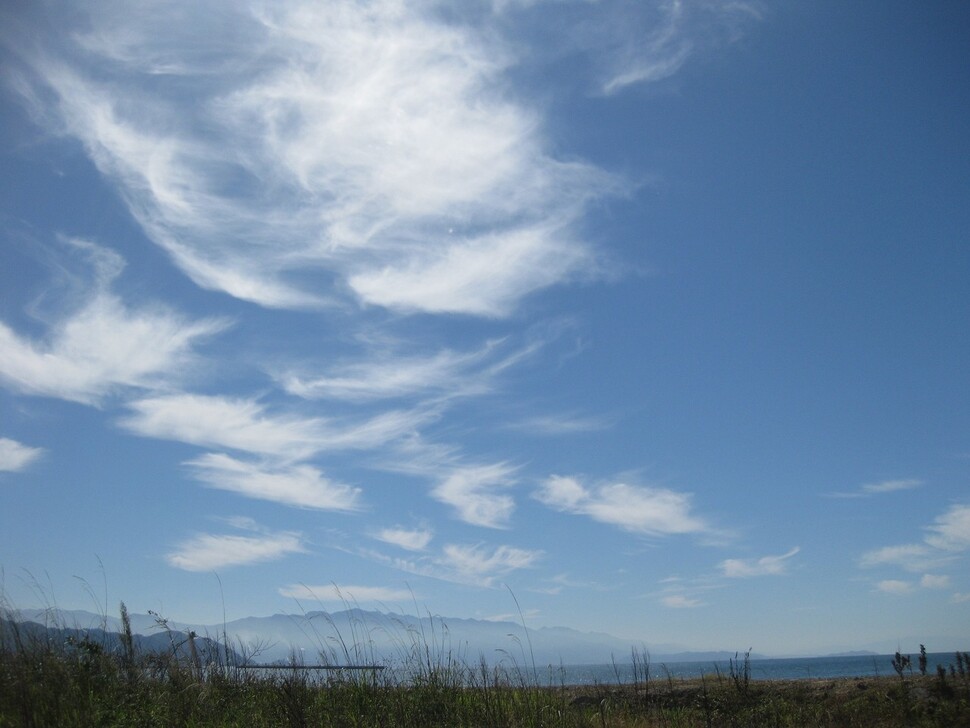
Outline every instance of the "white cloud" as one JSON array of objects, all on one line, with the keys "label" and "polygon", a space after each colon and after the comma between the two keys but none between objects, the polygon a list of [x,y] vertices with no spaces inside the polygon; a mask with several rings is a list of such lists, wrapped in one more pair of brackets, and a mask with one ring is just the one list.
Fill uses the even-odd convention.
[{"label": "white cloud", "polygon": [[565,279],[573,272],[594,264],[591,256],[577,243],[572,243],[562,225],[544,225],[530,228],[509,230],[483,236],[471,237],[458,243],[413,256],[402,262],[351,276],[348,284],[363,300],[389,308],[437,313],[463,313],[489,317],[507,316],[524,293],[550,286]]},{"label": "white cloud", "polygon": [[908,544],[884,547],[864,553],[860,558],[860,567],[870,567],[884,565],[895,565],[912,572],[922,572],[941,568],[958,557],[958,553],[970,549],[970,506],[963,504],[955,504],[935,519],[935,524],[926,528],[927,533],[923,543]]},{"label": "white cloud", "polygon": [[531,567],[545,555],[541,550],[532,550],[503,545],[493,548],[477,545],[446,544],[440,553],[426,554],[411,558],[392,557],[376,551],[361,549],[358,553],[362,556],[405,572],[454,583],[479,587],[491,587],[497,578],[518,570]]},{"label": "white cloud", "polygon": [[859,560],[860,566],[866,568],[887,565],[895,565],[912,572],[919,572],[936,568],[943,565],[949,561],[949,557],[938,552],[924,544],[906,544],[894,546],[887,546],[864,553]]},{"label": "white cloud", "polygon": [[502,341],[490,341],[478,350],[466,353],[445,349],[433,355],[410,356],[388,351],[371,352],[361,361],[339,365],[322,375],[302,374],[291,371],[277,377],[286,392],[308,399],[334,399],[360,402],[430,393],[451,396],[481,394],[489,390],[491,379],[511,362],[522,356],[522,352],[516,352],[504,359],[489,362]]},{"label": "white cloud", "polygon": [[307,465],[275,466],[264,463],[252,463],[241,461],[224,454],[208,453],[185,463],[193,469],[196,478],[213,487],[237,493],[247,497],[272,501],[285,505],[314,509],[347,511],[359,509],[360,489],[329,481],[317,468]]},{"label": "white cloud", "polygon": [[179,379],[192,361],[191,347],[198,341],[225,329],[227,322],[217,319],[190,321],[163,307],[131,309],[107,289],[124,266],[124,261],[112,251],[82,240],[64,240],[73,250],[84,254],[93,266],[93,279],[78,306],[50,326],[45,340],[38,342],[22,337],[5,324],[0,323],[0,381],[13,390],[32,395],[53,397],[95,405],[113,392],[126,388],[154,388],[166,386]]},{"label": "white cloud", "polygon": [[927,529],[930,533],[925,539],[927,543],[936,548],[953,552],[970,549],[970,505],[962,504],[952,505],[944,514],[935,518],[935,524]]},{"label": "white cloud", "polygon": [[970,602],[970,593],[961,593],[957,592],[952,595],[950,601],[955,604],[967,603]]},{"label": "white cloud", "polygon": [[690,514],[690,495],[666,489],[628,485],[624,483],[604,484],[588,489],[576,478],[553,475],[546,479],[534,495],[539,501],[554,509],[569,513],[587,515],[595,520],[635,532],[656,535],[695,533],[705,531],[708,527],[702,520]]},{"label": "white cloud", "polygon": [[222,535],[202,534],[178,544],[175,550],[166,556],[167,562],[173,567],[188,571],[207,571],[280,559],[288,554],[304,552],[300,534],[295,532],[264,533],[256,536]]},{"label": "white cloud", "polygon": [[950,587],[950,577],[946,575],[940,575],[924,574],[920,581],[920,586],[924,588],[933,589],[942,589]]},{"label": "white cloud", "polygon": [[[594,257],[572,228],[590,199],[617,192],[617,182],[588,164],[552,158],[537,114],[507,93],[504,73],[514,60],[499,33],[453,17],[446,22],[425,4],[393,1],[316,3],[294,0],[260,8],[228,3],[212,7],[145,5],[123,13],[96,6],[86,7],[85,31],[60,37],[36,33],[40,53],[24,42],[18,49],[32,71],[17,80],[27,102],[37,105],[36,118],[56,119],[55,130],[80,139],[101,172],[119,184],[130,209],[146,231],[198,285],[268,306],[297,307],[328,305],[316,283],[337,279],[362,302],[396,309],[498,316],[509,314],[524,295],[590,271]],[[216,27],[209,37],[198,29]]]},{"label": "white cloud", "polygon": [[413,601],[414,595],[410,590],[381,587],[350,585],[314,585],[292,584],[278,589],[279,594],[285,597],[323,603],[357,604],[365,602],[376,602],[380,603]]},{"label": "white cloud", "polygon": [[424,551],[427,547],[433,538],[433,532],[425,529],[407,529],[406,528],[387,528],[380,531],[375,537],[381,541],[411,551]]},{"label": "white cloud", "polygon": [[493,528],[505,528],[515,507],[514,499],[509,495],[493,492],[497,488],[505,488],[511,485],[516,468],[505,463],[498,463],[489,465],[460,467],[453,470],[431,491],[432,497],[453,507],[461,520],[470,524]]},{"label": "white cloud", "polygon": [[448,544],[444,547],[443,552],[437,563],[458,575],[462,580],[490,584],[495,577],[506,574],[512,571],[531,567],[542,555],[541,551],[521,549],[505,545],[500,546],[491,551],[481,546]]},{"label": "white cloud", "polygon": [[[685,13],[684,3],[678,0],[660,6],[665,14],[658,28],[634,45],[632,37],[625,46],[618,50],[615,56],[613,74],[603,83],[602,92],[610,94],[632,84],[656,82],[675,74],[691,54],[693,42],[681,31]],[[623,36],[630,37],[626,32]]]},{"label": "white cloud", "polygon": [[729,559],[722,562],[720,566],[724,576],[731,578],[744,578],[774,575],[782,575],[786,573],[788,565],[788,560],[794,556],[801,550],[798,546],[784,554],[775,556],[767,556],[760,558],[755,561],[739,559]]},{"label": "white cloud", "polygon": [[911,593],[913,590],[913,584],[910,582],[898,580],[884,580],[879,582],[876,586],[878,590],[886,593],[900,595]]},{"label": "white cloud", "polygon": [[0,438],[0,472],[17,472],[25,469],[39,458],[45,451],[41,448],[31,447],[8,438]]},{"label": "white cloud", "polygon": [[611,418],[601,417],[586,417],[571,413],[565,414],[533,417],[508,425],[509,429],[540,436],[555,436],[577,434],[608,429],[614,424]]},{"label": "white cloud", "polygon": [[913,489],[920,487],[924,485],[924,481],[917,479],[895,479],[872,483],[863,484],[856,491],[827,493],[827,497],[852,499],[855,498],[867,498],[876,495]]},{"label": "white cloud", "polygon": [[702,601],[682,594],[669,594],[661,598],[661,603],[670,608],[692,608],[705,605]]},{"label": "white cloud", "polygon": [[293,459],[302,459],[322,451],[330,450],[374,448],[407,434],[434,414],[427,412],[389,411],[362,421],[343,422],[288,414],[269,414],[265,406],[254,399],[178,394],[136,400],[127,404],[133,413],[120,421],[121,425],[143,436],[174,440],[210,447],[225,447],[258,454]]},{"label": "white cloud", "polygon": [[121,425],[143,436],[175,440],[203,446],[221,446],[243,451],[298,459],[312,455],[320,449],[322,423],[320,419],[266,414],[266,407],[253,399],[233,398],[184,394],[138,399],[127,405],[134,413],[120,421]]},{"label": "white cloud", "polygon": [[666,0],[662,2],[618,2],[592,3],[590,15],[581,15],[582,27],[572,29],[568,35],[579,48],[587,52],[587,59],[597,71],[599,91],[604,94],[618,93],[633,85],[654,83],[674,75],[694,55],[713,45],[736,40],[747,25],[761,17],[760,2],[746,2],[696,3],[683,0]]},{"label": "white cloud", "polygon": [[864,493],[873,494],[892,492],[911,489],[919,487],[923,485],[923,481],[916,479],[903,479],[899,480],[891,480],[862,485],[860,490]]}]

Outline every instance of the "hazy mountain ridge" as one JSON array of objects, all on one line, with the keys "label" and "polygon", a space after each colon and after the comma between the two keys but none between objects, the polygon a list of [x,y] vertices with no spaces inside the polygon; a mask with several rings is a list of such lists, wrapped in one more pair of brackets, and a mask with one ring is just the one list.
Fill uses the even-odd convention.
[{"label": "hazy mountain ridge", "polygon": [[[399,662],[418,653],[425,659],[452,659],[474,665],[483,657],[491,664],[503,662],[520,666],[622,662],[629,661],[633,648],[655,661],[679,659],[676,654],[659,654],[655,646],[626,640],[601,632],[583,632],[565,627],[526,628],[514,622],[376,612],[353,608],[334,612],[314,611],[303,614],[277,614],[266,617],[245,617],[217,625],[194,624],[171,621],[165,622],[169,629],[184,632],[192,631],[213,639],[227,638],[236,651],[261,663],[296,660],[308,663]],[[14,617],[19,620],[84,629],[120,630],[120,619],[81,610],[56,610],[20,610]],[[157,634],[165,630],[157,616],[133,613],[130,617],[133,632],[144,635]]]},{"label": "hazy mountain ridge", "polygon": [[[0,637],[5,645],[44,643],[52,643],[83,651],[93,645],[107,653],[124,653],[124,642],[120,631],[110,629],[106,626],[71,626],[51,621],[42,622],[0,617]],[[187,632],[171,630],[149,634],[132,633],[132,646],[137,653],[174,653],[180,658],[189,658],[191,654]],[[199,636],[194,638],[196,654],[204,661],[208,660],[239,662],[241,655],[210,637]],[[120,630],[120,619],[116,621]]]},{"label": "hazy mountain ridge", "polygon": [[[416,656],[424,660],[451,660],[472,665],[484,659],[491,664],[502,663],[522,667],[612,663],[629,664],[634,650],[655,665],[678,662],[723,661],[744,655],[740,650],[691,650],[677,645],[630,641],[602,632],[584,632],[566,627],[524,628],[521,623],[435,616],[418,616],[353,608],[334,612],[314,611],[298,614],[276,614],[265,617],[246,617],[215,625],[163,621],[153,614],[129,614],[134,634],[169,640],[165,627],[177,633],[195,632],[198,636],[227,642],[242,659],[265,664],[295,660],[306,664],[399,663]],[[120,619],[81,610],[21,610],[6,617],[60,627],[120,632]],[[814,655],[865,654],[893,654],[898,643],[886,640],[885,644],[868,644],[850,652],[842,649],[821,650]],[[930,651],[950,651],[952,639],[928,637],[924,640]],[[903,652],[918,653],[918,640],[903,640]],[[767,656],[752,652],[751,659],[761,659]]]}]

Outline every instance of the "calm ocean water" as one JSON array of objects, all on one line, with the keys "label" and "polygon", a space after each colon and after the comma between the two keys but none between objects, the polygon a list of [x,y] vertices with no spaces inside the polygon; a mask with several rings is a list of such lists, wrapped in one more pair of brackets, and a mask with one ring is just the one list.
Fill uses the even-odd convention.
[{"label": "calm ocean water", "polygon": [[[896,674],[892,665],[893,655],[855,656],[769,659],[752,659],[750,663],[751,679],[757,680],[887,676]],[[537,668],[539,683],[553,685],[626,684],[638,679],[634,674],[632,665],[619,663],[615,666],[610,664],[557,666],[545,669]],[[651,663],[649,667],[650,680],[665,680],[669,674],[672,678],[688,678],[712,675],[719,671],[728,680],[731,671],[729,661],[699,661],[697,662]],[[938,663],[946,668],[955,661],[955,653],[927,653],[927,674],[935,674]],[[918,654],[911,654],[913,671],[918,672]],[[642,680],[642,668],[638,668],[639,678]]]},{"label": "calm ocean water", "polygon": [[[896,675],[892,665],[893,655],[863,655],[857,656],[763,659],[751,659],[750,674],[752,680],[872,677]],[[536,666],[534,675],[532,669],[519,665],[504,675],[513,683],[536,684],[542,686],[579,685],[619,685],[643,681],[644,665],[639,665],[635,674],[632,664],[610,664]],[[650,662],[649,667],[649,681],[664,681],[669,677],[674,679],[721,675],[724,680],[730,680],[731,665],[729,661],[706,660],[693,662]],[[253,671],[263,677],[290,675],[293,670],[302,673],[302,678],[323,684],[332,679],[357,675],[358,671],[334,669],[326,671],[318,668],[292,668],[260,666]],[[927,653],[927,674],[935,675],[938,664],[947,669],[956,661],[954,652],[944,653]],[[395,683],[407,683],[412,675],[407,669],[397,670],[390,666],[383,676]],[[918,674],[918,654],[912,654],[912,672]],[[470,684],[475,685],[481,676],[474,670]],[[373,671],[364,670],[373,676]]]}]

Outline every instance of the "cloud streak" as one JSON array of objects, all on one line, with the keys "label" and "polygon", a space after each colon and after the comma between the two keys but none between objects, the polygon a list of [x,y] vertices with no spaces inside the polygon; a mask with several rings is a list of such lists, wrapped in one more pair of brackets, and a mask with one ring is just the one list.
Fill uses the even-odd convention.
[{"label": "cloud streak", "polygon": [[909,594],[915,589],[911,582],[899,580],[882,580],[876,584],[877,590],[888,594],[899,595]]},{"label": "cloud streak", "polygon": [[267,406],[251,398],[235,398],[201,395],[177,394],[139,399],[127,404],[132,413],[119,421],[122,426],[142,436],[173,440],[209,447],[226,447],[245,452],[291,460],[304,459],[322,451],[375,448],[406,434],[432,417],[434,413],[397,411],[383,412],[368,419],[340,422],[324,418],[269,412]]},{"label": "cloud streak", "polygon": [[444,545],[440,551],[411,558],[396,558],[374,551],[360,551],[361,555],[405,572],[453,583],[483,587],[492,587],[496,580],[513,572],[534,567],[545,556],[542,550],[525,549],[505,544],[490,548],[482,544],[460,544],[450,543]]},{"label": "cloud streak", "polygon": [[253,536],[201,534],[178,544],[175,550],[166,555],[166,560],[172,567],[187,571],[200,572],[247,565],[280,559],[289,554],[305,552],[298,532],[271,532]]},{"label": "cloud streak", "polygon": [[949,555],[941,553],[925,544],[916,543],[888,546],[866,552],[859,559],[860,567],[869,568],[887,565],[897,566],[907,571],[918,572],[943,566],[952,559]]},{"label": "cloud streak", "polygon": [[828,497],[839,498],[864,498],[882,494],[914,489],[924,485],[924,481],[917,479],[897,479],[865,484],[855,491],[830,493]]},{"label": "cloud streak", "polygon": [[787,574],[788,561],[800,551],[800,547],[795,547],[781,555],[761,557],[755,561],[739,559],[729,559],[722,562],[720,568],[724,576],[730,578],[747,578],[765,576],[777,576]]},{"label": "cloud streak", "polygon": [[514,499],[508,495],[494,491],[509,487],[513,482],[513,476],[518,468],[504,463],[487,465],[459,467],[449,473],[431,492],[433,498],[454,508],[456,514],[462,521],[474,525],[492,528],[505,528],[515,507]]},{"label": "cloud streak", "polygon": [[870,568],[889,565],[898,567],[911,572],[931,571],[950,564],[970,548],[970,504],[955,504],[935,519],[934,524],[925,529],[927,533],[922,543],[914,543],[888,546],[864,552],[859,559],[859,567]]},{"label": "cloud streak", "polygon": [[0,438],[0,472],[16,472],[24,470],[39,459],[44,452],[43,448],[32,447],[8,438]]},{"label": "cloud streak", "polygon": [[359,360],[339,364],[321,373],[308,373],[309,367],[290,370],[276,375],[276,379],[288,393],[310,400],[323,399],[339,400],[362,404],[389,399],[421,396],[430,397],[439,402],[455,397],[481,395],[491,391],[495,380],[503,371],[537,352],[545,342],[534,341],[508,353],[502,339],[487,342],[477,350],[466,352],[442,349],[432,355],[400,353],[389,349],[366,352]]},{"label": "cloud streak", "polygon": [[466,580],[482,579],[485,583],[491,583],[495,577],[503,575],[512,571],[532,567],[543,554],[539,551],[523,549],[502,545],[490,551],[481,546],[449,544],[444,547],[442,555],[437,563],[459,575]]},{"label": "cloud streak", "polygon": [[0,381],[9,388],[25,394],[58,398],[96,406],[111,394],[129,389],[154,389],[172,386],[194,361],[193,345],[227,328],[228,321],[213,318],[191,321],[162,306],[134,309],[128,307],[110,291],[110,284],[124,267],[124,261],[114,252],[86,241],[72,240],[67,243],[88,257],[93,265],[93,277],[80,305],[52,324],[44,340],[34,341],[20,335],[0,321]]},{"label": "cloud streak", "polygon": [[576,478],[553,475],[546,479],[534,494],[535,498],[549,507],[562,512],[588,516],[594,520],[621,528],[628,531],[655,536],[678,534],[699,533],[709,530],[707,524],[701,519],[691,514],[690,495],[667,489],[629,485],[625,483],[608,483],[588,488]]},{"label": "cloud streak", "polygon": [[375,536],[376,539],[388,544],[396,546],[405,550],[418,552],[423,551],[428,547],[434,536],[432,531],[425,529],[409,529],[398,527],[381,529]]},{"label": "cloud streak", "polygon": [[944,513],[935,519],[935,523],[927,529],[930,534],[924,540],[931,546],[949,552],[965,551],[970,549],[970,505],[964,504],[957,504],[952,506]]},{"label": "cloud streak", "polygon": [[704,605],[704,602],[692,597],[682,594],[669,594],[662,597],[660,600],[663,605],[669,608],[679,609],[696,608]]},{"label": "cloud streak", "polygon": [[411,602],[414,597],[413,593],[406,589],[399,589],[384,587],[349,585],[314,585],[292,584],[281,588],[277,591],[282,596],[299,600],[312,601],[322,603],[355,604],[365,602],[377,602],[381,604],[391,602]]},{"label": "cloud streak", "polygon": [[[146,232],[196,284],[269,307],[296,308],[330,305],[332,293],[320,294],[324,282],[341,281],[337,288],[360,303],[400,310],[498,317],[508,315],[529,293],[568,280],[595,267],[595,256],[573,227],[591,200],[620,191],[619,182],[589,164],[552,157],[538,115],[506,93],[503,75],[514,59],[507,45],[474,25],[441,19],[425,5],[384,0],[374,3],[280,2],[253,14],[239,4],[217,4],[215,11],[225,26],[238,29],[201,54],[193,25],[211,26],[210,8],[169,13],[160,4],[123,14],[89,8],[89,31],[83,35],[47,38],[44,52],[19,46],[24,69],[16,84],[56,132],[79,138],[103,174],[117,182],[131,211]],[[172,45],[163,52],[152,39],[163,35]]]},{"label": "cloud streak", "polygon": [[208,453],[185,463],[192,470],[194,477],[211,487],[236,493],[245,497],[266,500],[290,506],[322,510],[351,511],[360,509],[360,489],[329,481],[317,468],[307,465],[275,466],[264,463],[250,463],[219,453]]}]

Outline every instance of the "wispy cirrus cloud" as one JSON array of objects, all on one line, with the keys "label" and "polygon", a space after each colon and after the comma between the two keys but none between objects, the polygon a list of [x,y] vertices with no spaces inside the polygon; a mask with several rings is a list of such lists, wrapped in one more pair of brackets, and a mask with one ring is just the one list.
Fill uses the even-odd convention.
[{"label": "wispy cirrus cloud", "polygon": [[332,584],[319,585],[291,584],[279,589],[278,593],[282,596],[299,600],[323,603],[354,604],[373,602],[381,604],[399,602],[411,602],[414,598],[414,594],[408,589],[375,586],[343,585]]},{"label": "wispy cirrus cloud", "polygon": [[584,416],[574,413],[566,413],[559,415],[552,415],[533,417],[511,423],[506,427],[526,434],[540,436],[557,436],[578,434],[608,429],[614,424],[614,418]]},{"label": "wispy cirrus cloud", "polygon": [[941,553],[926,544],[916,543],[883,547],[865,552],[859,559],[859,565],[864,568],[868,568],[887,565],[899,567],[907,571],[918,572],[938,568],[948,563],[953,559],[950,555]]},{"label": "wispy cirrus cloud", "polygon": [[426,549],[434,537],[434,533],[428,529],[409,529],[401,527],[392,527],[380,530],[374,537],[383,542],[410,551],[420,552]]},{"label": "wispy cirrus cloud", "polygon": [[371,550],[360,550],[360,555],[405,572],[454,583],[488,587],[493,586],[497,579],[516,571],[533,567],[543,558],[544,552],[540,550],[526,549],[508,545],[489,547],[482,544],[459,544],[451,543],[444,545],[440,551],[407,558],[392,557],[380,552]]},{"label": "wispy cirrus cloud", "polygon": [[891,579],[892,580],[882,580],[875,585],[877,590],[888,594],[901,595],[908,594],[914,591],[914,586],[911,582],[907,581]]},{"label": "wispy cirrus cloud", "polygon": [[58,398],[96,406],[110,394],[128,389],[148,389],[168,387],[178,381],[194,360],[192,348],[197,343],[223,330],[228,324],[226,320],[213,318],[191,321],[163,306],[129,308],[110,289],[110,285],[124,267],[124,260],[114,252],[90,242],[76,239],[63,242],[90,261],[93,273],[79,304],[50,325],[46,336],[40,342],[20,335],[0,321],[0,381],[9,388],[25,394]]},{"label": "wispy cirrus cloud", "polygon": [[862,493],[873,494],[894,492],[916,488],[923,485],[923,481],[918,479],[903,479],[899,480],[889,480],[876,483],[865,484],[861,487]]},{"label": "wispy cirrus cloud", "polygon": [[253,399],[183,394],[138,399],[127,404],[132,413],[119,421],[122,426],[140,435],[156,438],[175,440],[208,447],[229,447],[237,450],[259,454],[302,459],[317,452],[323,423],[321,419],[268,413],[266,406]]},{"label": "wispy cirrus cloud", "polygon": [[187,571],[207,571],[239,566],[280,559],[290,554],[305,552],[301,534],[297,532],[271,532],[259,529],[259,534],[248,536],[229,534],[201,534],[181,542],[165,557],[170,566]]},{"label": "wispy cirrus cloud", "polygon": [[[633,84],[654,82],[672,76],[683,64],[693,51],[693,39],[682,29],[687,19],[687,5],[679,0],[658,5],[653,28],[638,42],[634,42],[634,35],[628,31],[615,33],[612,37],[624,39],[606,56],[610,59],[606,77],[602,81],[601,91],[606,94],[611,94]],[[627,21],[638,16],[624,13],[616,15],[616,22]]]},{"label": "wispy cirrus cloud", "polygon": [[887,565],[896,566],[911,572],[929,571],[941,568],[957,559],[961,553],[970,550],[970,506],[963,504],[954,504],[934,520],[934,524],[925,528],[927,533],[922,543],[915,543],[887,546],[865,552],[859,559],[859,565],[864,568],[869,568]]},{"label": "wispy cirrus cloud", "polygon": [[920,580],[920,585],[922,588],[933,589],[943,589],[948,588],[951,584],[951,578],[947,575],[924,574]]},{"label": "wispy cirrus cloud", "polygon": [[736,559],[728,559],[722,562],[719,566],[724,576],[730,578],[747,578],[763,576],[775,576],[787,573],[788,561],[800,551],[800,547],[795,547],[784,554],[762,557],[756,560]]},{"label": "wispy cirrus cloud", "polygon": [[[203,9],[148,4],[126,13],[88,7],[86,33],[36,37],[34,45],[9,41],[21,54],[16,86],[56,132],[78,138],[101,171],[119,185],[131,211],[146,231],[198,285],[272,307],[311,307],[329,304],[313,281],[339,279],[358,302],[400,310],[459,313],[504,317],[529,293],[589,272],[597,257],[578,236],[575,225],[590,200],[620,191],[619,182],[591,165],[552,156],[537,113],[508,93],[503,73],[514,61],[511,44],[454,14],[447,22],[431,5],[393,2],[320,4],[295,0],[261,8],[229,3]],[[212,14],[219,18],[218,43],[200,43],[198,28],[212,27]]]},{"label": "wispy cirrus cloud", "polygon": [[676,575],[660,580],[661,588],[657,591],[643,595],[646,598],[657,600],[661,605],[671,609],[690,609],[708,606],[710,603],[703,596],[717,590],[725,587],[723,578],[716,578],[711,575],[704,575],[696,578],[683,578]]},{"label": "wispy cirrus cloud", "polygon": [[[889,546],[871,550],[862,554],[858,562],[861,568],[892,566],[911,572],[924,572],[918,582],[891,579],[878,582],[876,586],[878,590],[896,594],[904,594],[914,591],[917,586],[923,589],[947,589],[952,584],[949,575],[929,572],[940,570],[960,560],[970,548],[970,505],[960,503],[952,505],[934,520],[933,524],[925,528],[926,533],[923,542]],[[958,601],[959,594],[953,594],[953,601]]]},{"label": "wispy cirrus cloud", "polygon": [[402,353],[390,347],[366,351],[358,360],[338,364],[323,372],[313,373],[306,367],[276,374],[276,379],[287,392],[306,399],[330,399],[364,403],[380,400],[415,396],[432,397],[438,402],[453,397],[480,395],[491,391],[495,379],[504,371],[536,353],[546,342],[542,340],[533,340],[511,351],[505,340],[490,340],[476,350],[465,352],[442,349],[431,355]]},{"label": "wispy cirrus cloud", "polygon": [[662,597],[660,600],[663,605],[669,608],[681,609],[694,608],[704,606],[704,602],[698,599],[682,594],[669,594]]},{"label": "wispy cirrus cloud", "polygon": [[702,519],[691,514],[691,495],[662,488],[630,485],[625,483],[608,483],[587,487],[578,478],[553,475],[546,479],[534,494],[535,498],[549,507],[563,512],[589,516],[595,520],[630,531],[654,536],[705,532],[710,529]]},{"label": "wispy cirrus cloud", "polygon": [[505,463],[458,467],[448,473],[431,491],[431,496],[437,500],[453,507],[457,516],[463,521],[470,524],[492,528],[505,528],[515,507],[514,498],[500,491],[514,484],[514,477],[517,467]]},{"label": "wispy cirrus cloud", "polygon": [[945,575],[940,575],[924,574],[917,583],[909,580],[891,579],[881,580],[875,583],[876,590],[885,593],[899,595],[910,594],[920,589],[940,590],[949,588],[951,584],[950,578]]},{"label": "wispy cirrus cloud", "polygon": [[32,447],[8,438],[0,438],[0,472],[17,472],[25,469],[41,457],[44,452],[44,448]]},{"label": "wispy cirrus cloud", "polygon": [[341,422],[324,418],[269,412],[267,406],[252,398],[238,398],[185,394],[175,394],[140,399],[127,403],[131,413],[119,421],[122,426],[143,436],[174,440],[209,447],[225,447],[257,454],[295,460],[305,459],[319,452],[333,450],[374,448],[411,432],[419,425],[434,417],[429,411],[391,411],[378,414],[368,419]]},{"label": "wispy cirrus cloud", "polygon": [[495,578],[512,571],[532,567],[543,555],[541,551],[524,549],[503,545],[491,550],[479,545],[465,545],[449,544],[444,547],[442,554],[438,561],[440,565],[467,579],[481,578],[487,583],[491,583]]},{"label": "wispy cirrus cloud", "polygon": [[186,462],[196,478],[211,487],[236,493],[246,497],[270,501],[290,506],[324,510],[351,511],[360,509],[361,489],[327,480],[318,468],[304,464],[279,466],[266,463],[247,462],[219,453],[208,453]]},{"label": "wispy cirrus cloud", "polygon": [[934,524],[926,529],[930,532],[925,539],[926,543],[936,548],[949,552],[965,551],[970,549],[970,505],[964,504],[955,504],[944,513],[936,518]]},{"label": "wispy cirrus cloud", "polygon": [[673,76],[694,56],[719,45],[732,42],[742,36],[748,26],[762,18],[764,4],[756,1],[708,2],[690,2],[686,0],[609,0],[593,3],[559,3],[536,0],[505,0],[493,3],[498,13],[532,10],[533,17],[547,23],[550,14],[559,11],[555,34],[549,34],[548,44],[554,48],[545,53],[581,53],[593,74],[591,81],[598,93],[608,95],[620,93],[632,86],[655,83]]},{"label": "wispy cirrus cloud", "polygon": [[829,493],[827,497],[840,498],[863,498],[881,494],[914,489],[924,485],[924,481],[917,479],[897,479],[865,484],[864,484],[854,491]]}]

